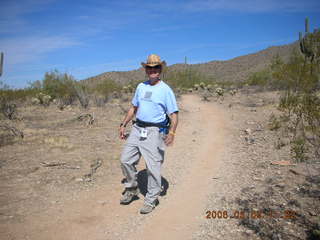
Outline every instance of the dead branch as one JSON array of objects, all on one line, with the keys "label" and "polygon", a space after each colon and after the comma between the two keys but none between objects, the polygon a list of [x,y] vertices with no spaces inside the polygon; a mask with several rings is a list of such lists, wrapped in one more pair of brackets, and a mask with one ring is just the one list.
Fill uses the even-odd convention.
[{"label": "dead branch", "polygon": [[0,128],[10,131],[14,136],[18,136],[22,138],[24,138],[24,136],[23,132],[16,128],[12,126],[10,126],[6,124],[4,125],[0,125]]},{"label": "dead branch", "polygon": [[62,166],[67,164],[64,162],[53,162],[49,163],[45,162],[41,162],[41,164],[45,167],[49,167]]},{"label": "dead branch", "polygon": [[70,166],[67,165],[59,167],[59,169],[80,169],[80,166]]},{"label": "dead branch", "polygon": [[84,177],[85,181],[90,182],[93,180],[93,176],[94,174],[97,170],[102,164],[102,160],[98,159],[96,160],[90,165],[91,169],[89,174],[84,175]]},{"label": "dead branch", "polygon": [[42,166],[45,167],[58,167],[58,169],[80,169],[80,167],[78,166],[70,166],[65,164],[67,163],[63,162],[53,162],[49,163],[45,162],[41,162]]},{"label": "dead branch", "polygon": [[77,117],[77,120],[80,121],[85,121],[87,118],[87,125],[92,125],[95,120],[94,116],[94,112],[91,116],[91,114],[83,114]]}]

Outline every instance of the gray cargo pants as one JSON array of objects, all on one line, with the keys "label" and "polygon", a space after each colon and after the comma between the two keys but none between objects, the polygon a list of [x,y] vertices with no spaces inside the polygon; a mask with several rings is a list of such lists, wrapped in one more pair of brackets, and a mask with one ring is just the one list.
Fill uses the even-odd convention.
[{"label": "gray cargo pants", "polygon": [[121,168],[124,175],[126,179],[125,186],[127,188],[134,187],[138,187],[137,178],[137,171],[135,166],[139,161],[142,155],[146,162],[148,182],[147,189],[147,193],[145,199],[145,203],[152,205],[154,205],[157,199],[161,192],[161,166],[164,160],[164,152],[165,148],[164,139],[164,134],[159,132],[159,128],[155,127],[146,127],[147,131],[147,138],[141,138],[140,133],[143,128],[138,126],[134,124],[125,145],[121,155]]}]

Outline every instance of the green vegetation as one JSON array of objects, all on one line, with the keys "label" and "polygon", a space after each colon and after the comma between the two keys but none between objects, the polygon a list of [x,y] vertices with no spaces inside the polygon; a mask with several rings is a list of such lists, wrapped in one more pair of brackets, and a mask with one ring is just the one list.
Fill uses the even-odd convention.
[{"label": "green vegetation", "polygon": [[270,70],[268,69],[266,69],[259,72],[252,73],[249,77],[247,81],[245,81],[245,84],[247,84],[250,86],[258,86],[267,87],[271,85],[272,83],[272,75]]},{"label": "green vegetation", "polygon": [[95,93],[97,93],[106,97],[107,97],[114,92],[118,92],[122,89],[121,85],[112,80],[108,79],[105,79],[93,89],[90,90],[90,92]]},{"label": "green vegetation", "polygon": [[0,100],[3,104],[3,102],[20,101],[25,101],[28,97],[33,96],[36,94],[37,90],[32,88],[18,89],[13,89],[2,81],[0,81]]},{"label": "green vegetation", "polygon": [[282,113],[282,118],[287,120],[285,126],[291,135],[291,151],[296,161],[307,161],[313,154],[316,159],[320,159],[320,97],[319,93],[320,87],[320,32],[316,30],[313,34],[308,32],[308,23],[306,20],[306,32],[303,38],[300,35],[300,48],[302,55],[294,51],[288,63],[285,63],[279,59],[272,64],[272,75],[275,83],[277,81],[277,88],[283,90],[279,105],[279,109]]},{"label": "green vegetation", "polygon": [[268,124],[269,130],[274,131],[276,131],[281,128],[281,121],[273,114],[272,113],[269,119],[269,123]]},{"label": "green vegetation", "polygon": [[281,90],[281,95],[278,107],[282,114],[279,119],[272,115],[269,121],[269,130],[277,130],[283,127],[290,138],[291,146],[291,151],[293,158],[297,161],[307,161],[312,156],[316,159],[320,159],[320,65],[320,32],[316,29],[313,34],[309,32],[309,24],[306,18],[306,31],[304,36],[299,32],[300,44],[300,51],[297,50],[293,51],[288,61],[284,62],[279,56],[274,57],[270,65],[267,69],[252,74],[245,83],[252,86],[259,86],[264,89]]},{"label": "green vegetation", "polygon": [[36,90],[31,88],[19,89],[11,89],[8,85],[1,81],[0,82],[0,118],[15,119],[17,111],[17,104],[18,104],[35,95],[37,92]]},{"label": "green vegetation", "polygon": [[82,85],[74,79],[74,77],[65,73],[64,74],[60,73],[56,70],[46,73],[44,78],[42,82],[36,84],[42,89],[44,93],[48,95],[53,99],[59,99],[66,105],[72,104],[77,98],[81,105],[85,108],[87,107],[89,102],[88,97],[87,90],[84,85]]},{"label": "green vegetation", "polygon": [[56,70],[46,73],[43,80],[30,83],[29,87],[22,89],[12,89],[7,85],[1,82],[0,83],[0,93],[1,107],[9,105],[7,104],[22,102],[26,101],[27,99],[34,98],[38,99],[39,104],[41,104],[45,106],[49,106],[50,101],[56,99],[60,101],[62,105],[68,105],[74,103],[74,101],[78,99],[82,107],[86,108],[88,106],[89,100],[86,87],[75,80],[71,75],[60,73]]},{"label": "green vegetation", "polygon": [[188,69],[184,71],[176,71],[168,72],[167,76],[166,76],[165,80],[171,87],[176,89],[180,88],[181,89],[185,89],[194,88],[195,85],[199,85],[199,87],[213,83],[213,79],[208,77],[194,70]]},{"label": "green vegetation", "polygon": [[[34,104],[38,104],[44,106],[49,106],[52,101],[58,102],[58,107],[61,109],[68,105],[74,104],[77,99],[82,107],[87,108],[89,104],[89,98],[91,97],[95,103],[99,102],[98,106],[103,106],[106,101],[111,97],[120,97],[122,93],[127,94],[132,94],[138,83],[137,81],[131,81],[125,87],[112,80],[106,79],[94,87],[87,86],[83,83],[76,81],[74,77],[66,73],[61,73],[56,69],[45,74],[43,79],[29,83],[29,87],[22,89],[13,89],[1,81],[0,82],[0,109],[2,113],[8,113],[8,109],[12,109],[14,104],[16,110],[17,103],[30,102],[29,99]],[[2,114],[7,115],[9,114]]]},{"label": "green vegetation", "polygon": [[307,154],[308,152],[308,146],[305,138],[297,138],[292,141],[291,149],[291,153],[296,161],[302,162],[306,162],[309,158]]},{"label": "green vegetation", "polygon": [[41,81],[37,81],[31,84],[31,88],[36,90],[39,93],[35,95],[40,101],[44,105],[49,105],[49,101],[56,99],[60,101],[61,106],[73,104],[78,99],[82,107],[87,108],[89,103],[89,100],[87,88],[83,85],[75,80],[73,76],[66,73],[60,73],[56,70],[49,72],[45,73],[44,79]]}]

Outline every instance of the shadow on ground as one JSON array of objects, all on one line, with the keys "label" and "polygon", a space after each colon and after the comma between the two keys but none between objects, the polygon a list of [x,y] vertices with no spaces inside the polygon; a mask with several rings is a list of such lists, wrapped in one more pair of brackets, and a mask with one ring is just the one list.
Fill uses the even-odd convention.
[{"label": "shadow on ground", "polygon": [[[137,179],[138,183],[138,185],[140,192],[143,196],[146,196],[147,191],[147,187],[148,179],[147,170],[145,169],[140,171],[139,171]],[[161,180],[162,184],[162,191],[160,195],[161,196],[165,196],[167,192],[168,187],[169,189],[169,184],[167,180],[166,180],[163,176]]]}]

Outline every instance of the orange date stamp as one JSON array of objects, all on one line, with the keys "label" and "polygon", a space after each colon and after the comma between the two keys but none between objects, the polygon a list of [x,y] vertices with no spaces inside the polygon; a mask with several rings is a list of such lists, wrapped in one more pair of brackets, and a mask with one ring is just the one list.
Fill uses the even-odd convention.
[{"label": "orange date stamp", "polygon": [[295,219],[297,218],[297,214],[295,211],[291,210],[276,211],[274,210],[265,211],[259,210],[251,210],[247,211],[243,210],[212,210],[207,210],[205,218],[210,219],[269,219],[273,218],[282,219]]}]

